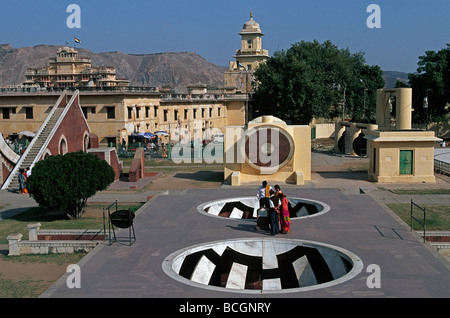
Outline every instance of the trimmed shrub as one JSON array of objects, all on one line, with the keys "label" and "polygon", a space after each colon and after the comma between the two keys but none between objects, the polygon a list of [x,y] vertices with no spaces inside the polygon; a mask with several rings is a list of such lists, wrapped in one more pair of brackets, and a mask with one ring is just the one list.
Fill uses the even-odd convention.
[{"label": "trimmed shrub", "polygon": [[115,174],[113,169],[107,162],[92,154],[80,151],[60,155],[50,156],[43,160],[36,163],[32,170],[32,173],[27,181],[27,188],[31,196],[41,206],[53,210],[65,212],[69,218],[78,218],[81,214],[83,208],[89,197],[95,195],[97,191],[105,190],[114,180]]}]

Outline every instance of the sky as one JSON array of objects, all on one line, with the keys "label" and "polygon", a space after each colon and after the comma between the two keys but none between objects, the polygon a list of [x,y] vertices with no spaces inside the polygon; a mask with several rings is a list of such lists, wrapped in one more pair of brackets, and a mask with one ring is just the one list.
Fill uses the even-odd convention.
[{"label": "sky", "polygon": [[[0,44],[11,44],[14,48],[34,46],[39,44],[60,45],[68,44],[85,48],[97,53],[115,51],[134,54],[143,54],[167,52],[196,52],[207,60],[221,66],[227,66],[241,43],[239,33],[252,12],[254,20],[259,23],[264,34],[262,45],[272,55],[275,51],[286,50],[293,44],[302,41],[330,41],[341,49],[348,49],[353,53],[364,51],[367,64],[378,65],[385,71],[416,72],[419,57],[429,50],[437,51],[445,47],[450,41],[450,24],[448,20],[450,9],[450,0],[277,0],[108,0],[16,0],[12,1],[0,0]],[[75,11],[67,9],[70,4],[77,4],[80,9],[79,19],[73,20]],[[67,23],[68,17],[71,22],[80,21],[79,28]],[[367,10],[370,4],[378,5],[379,10]],[[74,44],[74,36],[81,40],[82,44]]]}]

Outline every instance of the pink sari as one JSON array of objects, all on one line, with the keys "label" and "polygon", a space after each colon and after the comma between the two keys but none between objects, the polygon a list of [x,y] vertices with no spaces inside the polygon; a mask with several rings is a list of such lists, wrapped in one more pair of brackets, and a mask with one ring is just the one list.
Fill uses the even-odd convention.
[{"label": "pink sari", "polygon": [[283,198],[281,200],[281,213],[280,217],[281,231],[284,235],[285,234],[289,233],[290,229],[290,224],[291,224],[289,211],[288,208],[288,201],[286,197],[284,195]]}]

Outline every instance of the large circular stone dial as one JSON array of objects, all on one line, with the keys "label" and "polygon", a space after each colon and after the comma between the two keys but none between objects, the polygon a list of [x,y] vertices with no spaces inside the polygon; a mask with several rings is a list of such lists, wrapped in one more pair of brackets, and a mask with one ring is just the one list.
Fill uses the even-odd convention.
[{"label": "large circular stone dial", "polygon": [[259,170],[263,173],[274,173],[290,161],[294,153],[295,148],[293,140],[289,133],[285,131],[285,130],[275,126],[265,125],[251,129],[246,133],[245,148],[245,153],[246,161],[253,167]]}]

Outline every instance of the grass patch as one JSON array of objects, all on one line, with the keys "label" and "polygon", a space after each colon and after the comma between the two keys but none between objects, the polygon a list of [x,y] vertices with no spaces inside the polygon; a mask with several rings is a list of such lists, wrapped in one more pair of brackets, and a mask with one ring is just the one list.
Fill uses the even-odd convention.
[{"label": "grass patch", "polygon": [[[421,207],[426,209],[426,231],[445,231],[450,230],[450,213],[448,213],[448,206],[436,205],[420,205]],[[406,224],[411,225],[411,204],[387,204],[388,207],[403,220]],[[413,209],[413,216],[421,221],[423,219],[423,215],[422,211],[415,207]],[[413,223],[413,230],[423,230],[422,226],[415,221]]]},{"label": "grass patch", "polygon": [[45,283],[41,280],[32,280],[28,279],[17,281],[9,279],[4,279],[0,274],[0,298],[32,298],[37,297],[41,294],[42,286]]},{"label": "grass patch", "polygon": [[[27,224],[32,223],[41,222],[41,229],[99,229],[103,228],[103,218],[102,209],[108,205],[105,203],[104,205],[98,204],[89,204],[84,207],[85,212],[80,218],[70,220],[64,213],[51,211],[41,207],[33,207],[23,212],[13,216],[0,222],[0,244],[8,244],[7,235],[14,233],[20,233],[23,235],[22,240],[28,240],[28,233]],[[133,212],[137,211],[143,204],[130,204],[132,205],[119,204],[118,209],[129,209]]]},{"label": "grass patch", "polygon": [[[39,296],[44,291],[50,287],[55,282],[42,279],[34,279],[26,275],[20,278],[12,279],[7,277],[8,275],[0,270],[0,298],[34,298]],[[35,264],[35,266],[45,266],[45,264],[56,264],[64,268],[65,268],[70,264],[77,264],[87,253],[76,253],[74,254],[60,254],[38,255],[30,255],[10,256],[0,255],[0,262],[10,262],[17,263],[17,268],[19,268],[25,264]]]},{"label": "grass patch", "polygon": [[46,264],[51,263],[59,265],[71,264],[75,264],[79,262],[83,257],[87,255],[87,253],[81,252],[80,253],[64,254],[38,254],[10,256],[2,255],[0,253],[0,260],[5,261],[9,261],[24,264],[35,263],[42,264]]}]

